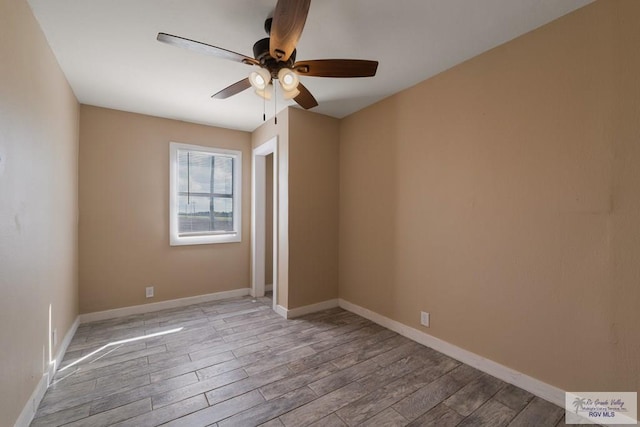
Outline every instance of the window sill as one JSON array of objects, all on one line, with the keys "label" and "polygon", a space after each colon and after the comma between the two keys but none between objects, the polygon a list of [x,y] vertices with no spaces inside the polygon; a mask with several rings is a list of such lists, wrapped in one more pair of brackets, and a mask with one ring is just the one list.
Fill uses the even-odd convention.
[{"label": "window sill", "polygon": [[197,236],[185,236],[181,237],[177,236],[170,236],[170,246],[200,245],[205,244],[232,243],[241,242],[241,237],[240,233],[234,233],[232,234],[215,235]]}]

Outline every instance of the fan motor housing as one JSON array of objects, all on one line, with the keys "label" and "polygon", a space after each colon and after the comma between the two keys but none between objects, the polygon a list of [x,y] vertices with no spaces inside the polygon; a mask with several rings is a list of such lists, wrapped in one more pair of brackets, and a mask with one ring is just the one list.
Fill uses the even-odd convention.
[{"label": "fan motor housing", "polygon": [[293,51],[290,57],[287,61],[280,61],[274,58],[270,54],[270,38],[263,38],[255,43],[253,47],[254,58],[260,62],[260,64],[270,72],[273,78],[277,78],[278,72],[283,68],[292,68],[295,62],[296,50]]}]

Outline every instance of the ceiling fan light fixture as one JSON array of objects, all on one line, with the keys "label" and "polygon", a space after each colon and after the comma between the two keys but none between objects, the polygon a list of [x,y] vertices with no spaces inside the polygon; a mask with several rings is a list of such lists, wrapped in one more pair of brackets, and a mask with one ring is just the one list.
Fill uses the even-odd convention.
[{"label": "ceiling fan light fixture", "polygon": [[265,99],[266,100],[271,100],[273,93],[273,85],[269,84],[263,89],[256,89],[255,92],[257,95]]},{"label": "ceiling fan light fixture", "polygon": [[278,73],[278,79],[282,88],[286,92],[295,91],[299,83],[299,79],[297,75],[293,70],[286,68],[282,68]]},{"label": "ceiling fan light fixture", "polygon": [[260,90],[264,91],[268,86],[271,80],[271,75],[268,70],[263,68],[259,68],[258,70],[252,71],[249,75],[249,80],[251,84],[256,90],[256,91]]},{"label": "ceiling fan light fixture", "polygon": [[283,98],[287,100],[293,99],[297,97],[300,93],[300,89],[299,91],[296,87],[292,90],[283,92]]}]

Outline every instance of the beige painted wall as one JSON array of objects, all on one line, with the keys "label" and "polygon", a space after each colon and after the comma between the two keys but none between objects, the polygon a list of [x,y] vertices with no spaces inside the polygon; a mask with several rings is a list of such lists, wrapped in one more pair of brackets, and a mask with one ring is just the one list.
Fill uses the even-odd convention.
[{"label": "beige painted wall", "polygon": [[59,343],[52,350],[54,357],[62,340],[78,314],[77,285],[77,163],[79,106],[46,41],[26,1],[0,0],[0,344],[0,426],[12,426],[40,380],[49,361],[48,334],[49,327],[48,312],[52,306],[52,329],[57,329]]},{"label": "beige painted wall", "polygon": [[[223,129],[82,105],[81,111],[79,177],[80,312],[84,313],[249,287],[250,223],[250,133]],[[169,145],[170,141],[242,150],[243,155],[242,218],[242,242],[206,245],[169,246]],[[155,285],[155,298],[146,299],[144,289],[151,285]]]},{"label": "beige painted wall", "polygon": [[288,309],[292,309],[337,298],[338,294],[338,243],[339,159],[339,121],[334,118],[290,107],[289,112],[289,301]]},{"label": "beige painted wall", "polygon": [[600,6],[610,13],[609,19],[613,21],[614,73],[613,80],[615,99],[612,107],[613,119],[610,124],[614,139],[611,154],[613,158],[613,173],[611,191],[610,246],[611,286],[606,289],[612,291],[605,300],[611,305],[612,317],[610,324],[609,347],[613,354],[612,374],[616,385],[640,392],[640,166],[640,52],[638,48],[640,44],[640,2],[627,0]]},{"label": "beige painted wall", "polygon": [[599,1],[469,61],[343,120],[340,131],[340,297],[418,329],[420,310],[430,311],[432,327],[423,331],[565,390],[607,390],[638,391],[640,384],[640,142],[640,25],[640,1]]}]

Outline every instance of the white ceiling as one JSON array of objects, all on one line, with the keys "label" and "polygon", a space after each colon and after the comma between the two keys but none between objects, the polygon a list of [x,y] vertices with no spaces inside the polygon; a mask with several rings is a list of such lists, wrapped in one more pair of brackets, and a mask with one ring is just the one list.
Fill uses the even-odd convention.
[{"label": "white ceiling", "polygon": [[[263,27],[265,18],[273,12],[276,0],[28,0],[80,103],[217,126],[252,131],[262,123],[263,101],[250,90],[225,100],[210,99],[212,94],[247,76],[252,67],[156,42],[157,32],[164,32],[204,42],[252,57],[252,45],[259,39],[266,37]],[[298,45],[297,59],[349,58],[377,60],[381,63],[374,78],[342,79],[303,77],[302,81],[321,104],[312,111],[341,118],[587,4],[593,0],[313,0],[303,34]],[[267,117],[272,116],[275,109],[273,100],[267,103]],[[278,110],[291,103],[279,98],[277,105]]]}]

